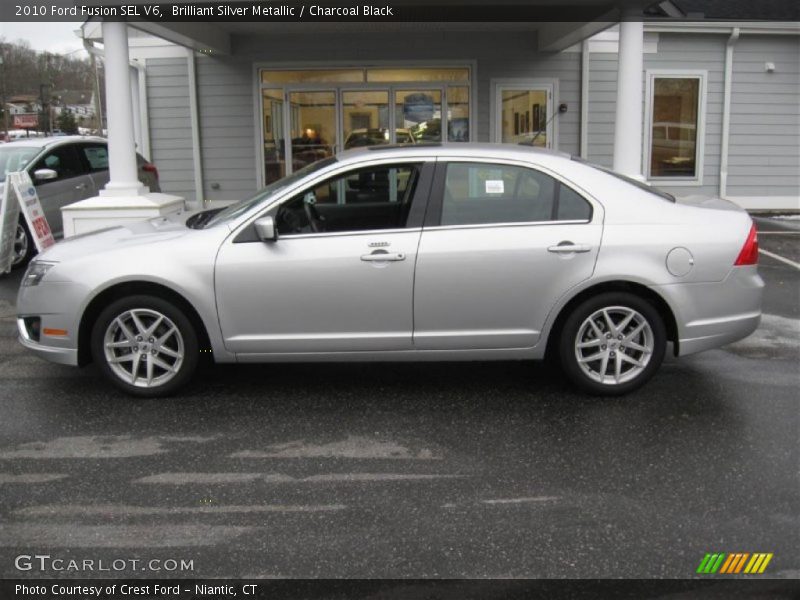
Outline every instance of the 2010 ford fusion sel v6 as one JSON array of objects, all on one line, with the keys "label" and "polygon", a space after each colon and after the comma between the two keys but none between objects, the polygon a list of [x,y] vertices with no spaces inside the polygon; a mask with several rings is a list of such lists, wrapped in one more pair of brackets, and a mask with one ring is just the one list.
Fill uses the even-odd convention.
[{"label": "2010 ford fusion sel v6", "polygon": [[763,283],[757,272],[757,242],[754,224],[744,211],[722,199],[689,198],[680,201],[649,186],[561,154],[514,145],[418,145],[353,150],[319,161],[267,186],[252,198],[224,209],[155,219],[70,238],[41,254],[31,263],[20,288],[17,306],[20,343],[45,359],[73,366],[95,362],[112,383],[129,393],[145,397],[171,394],[189,381],[203,355],[220,362],[472,360],[557,358],[574,384],[591,394],[620,395],[641,386],[656,372],[669,346],[678,357],[717,347],[750,335],[759,324]]}]

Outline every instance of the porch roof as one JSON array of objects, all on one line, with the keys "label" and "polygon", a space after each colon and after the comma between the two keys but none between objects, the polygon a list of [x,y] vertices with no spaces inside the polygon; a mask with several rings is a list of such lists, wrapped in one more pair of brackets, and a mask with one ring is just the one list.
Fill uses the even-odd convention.
[{"label": "porch roof", "polygon": [[[653,6],[670,4],[669,0],[661,2],[653,0],[571,0],[569,4],[577,7],[592,18],[565,22],[516,21],[512,22],[401,22],[376,20],[371,22],[313,21],[294,22],[276,21],[208,21],[172,22],[129,21],[131,27],[173,43],[204,53],[226,55],[235,53],[232,38],[259,35],[310,35],[330,33],[396,33],[430,31],[454,31],[459,32],[482,31],[524,31],[536,35],[537,47],[540,51],[561,51],[610,27],[621,20],[621,4],[635,15],[651,15]],[[560,10],[564,5],[563,0],[502,0],[502,6],[540,7],[544,10]],[[485,0],[429,0],[424,6],[456,9],[468,5],[485,5]],[[90,19],[84,26],[85,39],[101,40],[102,36],[98,21]],[[104,5],[145,4],[146,0],[109,0]],[[392,0],[392,6],[419,5],[419,0]],[[195,4],[212,3],[216,0],[195,0]]]}]

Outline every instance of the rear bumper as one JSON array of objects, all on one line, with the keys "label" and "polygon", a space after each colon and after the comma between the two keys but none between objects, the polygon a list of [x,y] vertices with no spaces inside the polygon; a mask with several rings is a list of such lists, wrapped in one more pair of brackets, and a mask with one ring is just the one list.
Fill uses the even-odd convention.
[{"label": "rear bumper", "polygon": [[760,322],[764,283],[755,266],[733,267],[726,278],[720,282],[676,284],[657,286],[653,288],[664,297],[673,309],[678,331],[678,355],[683,356],[719,347],[746,337],[756,330]]},{"label": "rear bumper", "polygon": [[693,337],[682,337],[679,341],[679,355],[683,356],[722,346],[739,340],[748,336],[756,330],[761,320],[761,312],[738,315],[717,319],[710,319],[703,321],[699,321],[688,324],[686,329]]}]

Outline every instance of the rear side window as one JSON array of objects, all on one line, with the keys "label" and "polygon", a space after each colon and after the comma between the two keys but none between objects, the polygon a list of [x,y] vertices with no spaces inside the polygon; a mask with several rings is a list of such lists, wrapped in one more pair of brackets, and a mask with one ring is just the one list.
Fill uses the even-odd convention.
[{"label": "rear side window", "polygon": [[99,171],[108,170],[109,166],[108,151],[107,147],[103,145],[84,145],[80,147],[80,151],[83,155],[90,168],[91,172],[95,172]]},{"label": "rear side window", "polygon": [[443,196],[441,222],[442,226],[485,224],[534,222],[567,220],[589,220],[591,216],[591,205],[577,193],[545,173],[525,167],[487,163],[449,163],[447,167]]},{"label": "rear side window", "polygon": [[567,186],[560,183],[558,197],[557,220],[590,220],[592,213],[591,205],[581,196],[576,192]]}]

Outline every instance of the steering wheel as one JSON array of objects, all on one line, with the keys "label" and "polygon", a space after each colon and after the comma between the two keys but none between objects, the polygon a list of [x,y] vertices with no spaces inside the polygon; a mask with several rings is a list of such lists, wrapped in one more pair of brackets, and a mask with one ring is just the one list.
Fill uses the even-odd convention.
[{"label": "steering wheel", "polygon": [[303,205],[304,211],[312,231],[316,233],[325,231],[323,224],[325,219],[318,212],[315,206],[315,198],[306,196],[303,200]]}]

